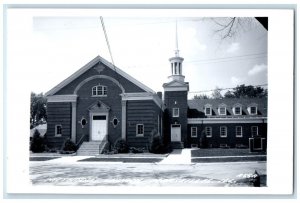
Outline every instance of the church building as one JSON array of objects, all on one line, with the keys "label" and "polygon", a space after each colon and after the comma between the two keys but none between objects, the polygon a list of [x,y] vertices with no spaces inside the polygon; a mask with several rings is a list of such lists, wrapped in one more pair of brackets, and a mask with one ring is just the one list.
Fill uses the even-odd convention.
[{"label": "church building", "polygon": [[47,144],[49,148],[60,148],[66,139],[70,139],[83,150],[94,150],[95,154],[108,143],[114,143],[120,139],[125,140],[130,147],[139,147],[148,148],[149,140],[156,133],[174,148],[207,147],[249,147],[250,140],[256,137],[260,138],[256,148],[261,149],[265,147],[267,135],[267,98],[241,99],[237,98],[209,99],[198,99],[188,100],[189,84],[182,73],[184,58],[180,57],[178,47],[174,57],[170,57],[171,74],[168,78],[168,82],[163,84],[164,93],[154,91],[112,64],[99,55],[76,72],[46,93],[47,99]]}]

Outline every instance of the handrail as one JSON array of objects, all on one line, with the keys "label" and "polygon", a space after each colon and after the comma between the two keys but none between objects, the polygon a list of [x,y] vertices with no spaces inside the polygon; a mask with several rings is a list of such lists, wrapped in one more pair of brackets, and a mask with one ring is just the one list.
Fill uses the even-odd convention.
[{"label": "handrail", "polygon": [[84,139],[86,136],[86,134],[83,134],[76,145],[77,150],[78,148],[81,144],[82,144]]}]

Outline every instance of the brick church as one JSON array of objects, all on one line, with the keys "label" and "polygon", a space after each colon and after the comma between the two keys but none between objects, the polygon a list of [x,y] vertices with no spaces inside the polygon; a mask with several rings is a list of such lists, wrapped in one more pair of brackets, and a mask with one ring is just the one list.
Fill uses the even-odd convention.
[{"label": "brick church", "polygon": [[263,148],[263,143],[266,143],[267,131],[267,98],[259,98],[239,99],[235,98],[213,99],[200,99],[188,100],[189,84],[182,73],[184,59],[175,50],[175,56],[170,58],[171,74],[168,78],[168,82],[163,84],[164,92],[156,92],[129,75],[100,56],[96,57],[76,72],[46,93],[47,99],[47,111],[48,115],[47,124],[47,145],[51,148],[59,148],[65,140],[69,138],[78,146],[98,149],[106,143],[113,143],[121,139],[126,140],[128,146],[148,148],[150,137],[155,133],[161,136],[164,140],[175,148],[202,147],[204,139],[206,147],[249,147],[249,140],[258,137],[262,138],[260,144],[255,148]]}]

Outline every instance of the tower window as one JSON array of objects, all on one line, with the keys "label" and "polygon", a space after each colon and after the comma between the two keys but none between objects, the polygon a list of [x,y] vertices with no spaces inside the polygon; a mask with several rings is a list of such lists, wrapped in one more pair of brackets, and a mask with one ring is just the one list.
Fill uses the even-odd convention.
[{"label": "tower window", "polygon": [[179,108],[173,108],[173,117],[179,117]]}]

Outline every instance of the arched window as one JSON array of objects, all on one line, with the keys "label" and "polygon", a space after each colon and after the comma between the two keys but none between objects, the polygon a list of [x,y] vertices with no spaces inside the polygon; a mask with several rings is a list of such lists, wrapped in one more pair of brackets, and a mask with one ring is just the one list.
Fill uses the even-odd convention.
[{"label": "arched window", "polygon": [[98,85],[93,87],[92,88],[92,96],[107,96],[107,88],[106,86]]}]

